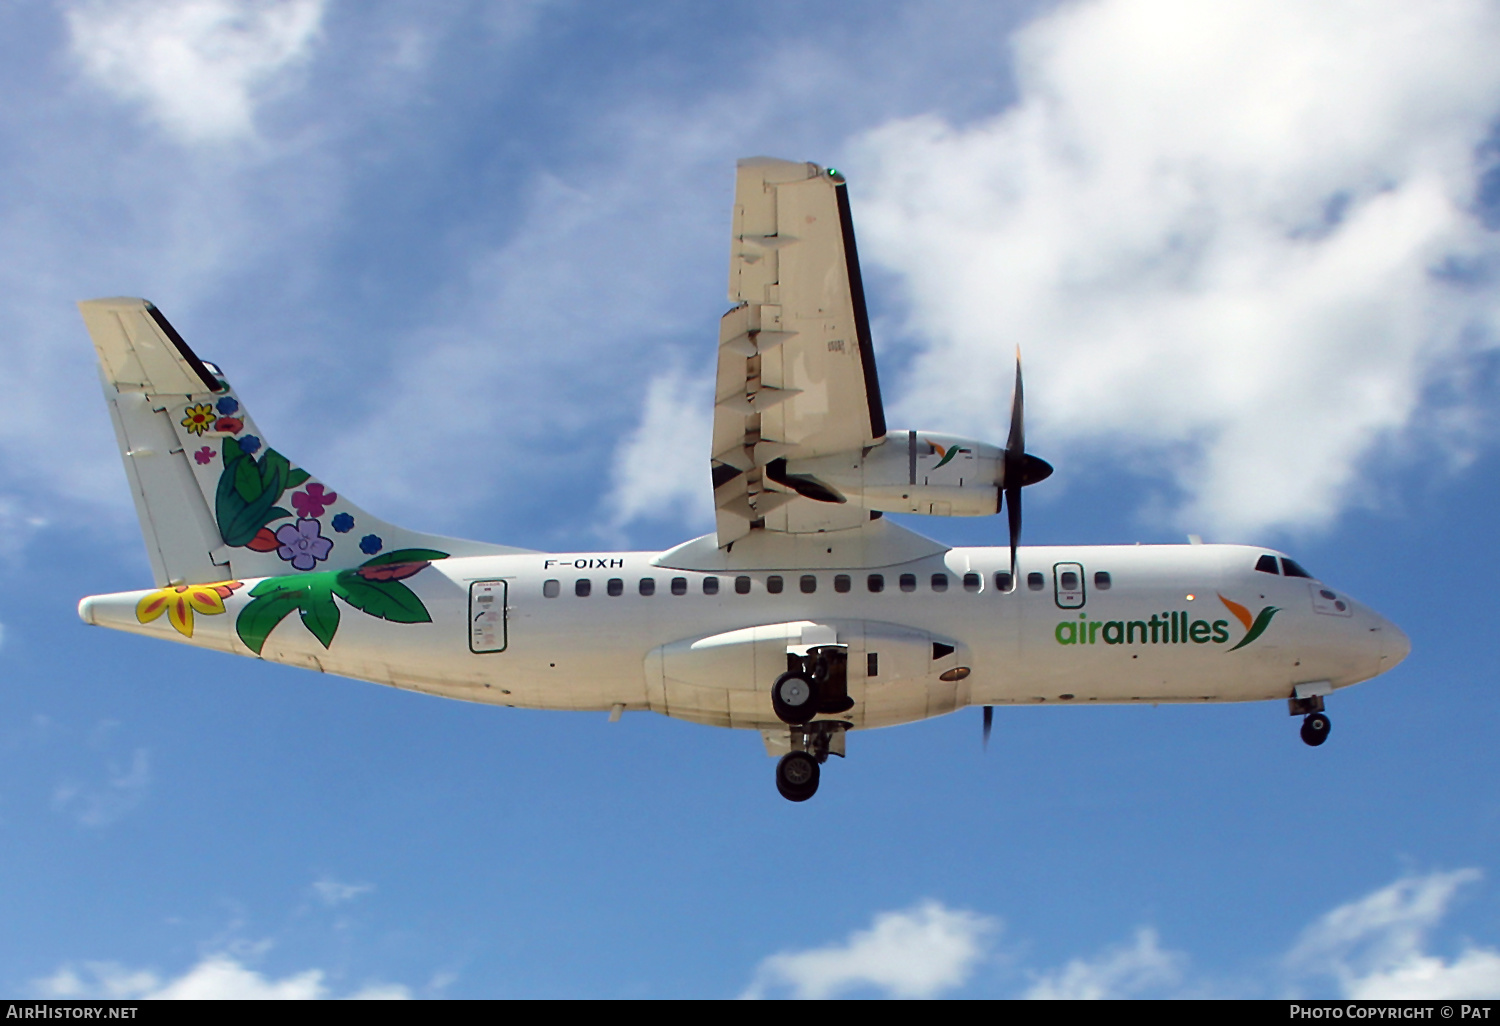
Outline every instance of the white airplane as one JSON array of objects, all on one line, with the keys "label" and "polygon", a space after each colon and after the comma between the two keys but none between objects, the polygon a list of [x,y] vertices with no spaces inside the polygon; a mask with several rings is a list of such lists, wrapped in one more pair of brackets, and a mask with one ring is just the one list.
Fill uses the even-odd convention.
[{"label": "white airplane", "polygon": [[[721,321],[711,460],[717,531],[663,552],[545,552],[415,533],[376,519],[273,449],[217,366],[199,359],[152,303],[136,298],[81,302],[155,576],[156,588],[83,598],[78,613],[88,623],[461,700],[538,709],[655,712],[701,723],[758,730],[776,763],[777,790],[792,802],[811,798],[828,755],[845,755],[847,731],[888,726],[982,705],[987,742],[994,705],[1287,701],[1309,746],[1328,737],[1325,695],[1392,669],[1410,650],[1403,631],[1274,550],[1234,545],[1019,547],[1022,488],[1048,477],[1052,467],[1025,452],[1019,364],[1006,446],[924,431],[886,429],[844,179],[834,168],[760,158],[739,163],[730,260],[730,310]],[[1008,511],[1010,547],[950,548],[881,518],[885,511],[956,517],[994,514]]]}]

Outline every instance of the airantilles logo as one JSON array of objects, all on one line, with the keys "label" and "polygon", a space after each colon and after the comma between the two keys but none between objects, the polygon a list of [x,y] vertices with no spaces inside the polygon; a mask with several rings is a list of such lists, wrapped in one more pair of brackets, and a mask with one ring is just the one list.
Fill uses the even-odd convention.
[{"label": "airantilles logo", "polygon": [[[1229,619],[1210,620],[1192,619],[1187,611],[1167,611],[1151,616],[1149,620],[1118,621],[1092,621],[1082,612],[1076,621],[1063,621],[1057,624],[1054,634],[1057,643],[1065,645],[1104,643],[1108,645],[1161,644],[1225,644],[1231,640]],[[1252,643],[1263,635],[1279,608],[1269,605],[1253,615],[1247,607],[1219,595],[1221,602],[1245,629],[1245,635],[1227,651],[1234,651]]]}]

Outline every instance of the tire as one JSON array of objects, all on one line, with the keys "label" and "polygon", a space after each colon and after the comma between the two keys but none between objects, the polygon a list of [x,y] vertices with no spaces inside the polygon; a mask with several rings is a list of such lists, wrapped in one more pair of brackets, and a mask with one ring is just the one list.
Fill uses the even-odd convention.
[{"label": "tire", "polygon": [[1321,745],[1327,740],[1331,727],[1331,721],[1322,711],[1307,716],[1301,729],[1301,738],[1307,745],[1316,747]]},{"label": "tire", "polygon": [[777,764],[776,773],[776,783],[778,791],[785,799],[794,802],[801,802],[809,799],[817,792],[820,776],[820,768],[815,758],[805,752],[793,751],[782,757]]},{"label": "tire", "polygon": [[800,724],[810,722],[817,713],[819,705],[818,689],[815,683],[803,674],[788,672],[778,677],[772,686],[771,693],[773,709],[778,718],[789,724]]}]

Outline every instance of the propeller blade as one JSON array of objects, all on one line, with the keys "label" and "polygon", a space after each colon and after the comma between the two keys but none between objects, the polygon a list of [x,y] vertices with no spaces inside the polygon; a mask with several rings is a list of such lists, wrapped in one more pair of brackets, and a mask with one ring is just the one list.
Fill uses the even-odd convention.
[{"label": "propeller blade", "polygon": [[1010,574],[1014,582],[1017,572],[1017,555],[1022,523],[1021,488],[1027,483],[1024,479],[1026,466],[1024,419],[1024,396],[1019,346],[1016,355],[1016,374],[1012,405],[1010,429],[1003,461],[1004,500],[1007,507],[1010,545]]},{"label": "propeller blade", "polygon": [[1016,374],[1012,405],[1010,431],[1005,452],[1008,458],[1018,458],[1024,455],[1025,446],[1024,435],[1024,402],[1020,353],[1019,347],[1016,348]]},{"label": "propeller blade", "polygon": [[991,734],[993,722],[993,706],[987,705],[983,707],[983,747],[986,752]]}]

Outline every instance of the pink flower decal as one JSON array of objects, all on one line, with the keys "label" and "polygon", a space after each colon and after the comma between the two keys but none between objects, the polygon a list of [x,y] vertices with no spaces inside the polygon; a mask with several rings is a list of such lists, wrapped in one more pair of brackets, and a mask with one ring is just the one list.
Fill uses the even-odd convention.
[{"label": "pink flower decal", "polygon": [[240,418],[229,416],[221,416],[215,422],[213,428],[214,432],[220,432],[232,434],[238,434],[243,428],[243,422]]},{"label": "pink flower decal", "polygon": [[204,446],[194,453],[194,459],[200,465],[206,465],[212,461],[216,454],[214,450],[208,446]]},{"label": "pink flower decal", "polygon": [[326,560],[333,545],[333,541],[321,536],[321,525],[315,519],[299,519],[295,525],[285,524],[276,531],[275,537],[279,544],[277,551],[280,558],[290,562],[296,570],[312,570],[316,562]]},{"label": "pink flower decal", "polygon": [[326,507],[337,501],[337,493],[325,492],[324,486],[318,483],[313,483],[308,485],[305,491],[295,492],[292,497],[292,504],[301,518],[312,519],[323,516]]}]

